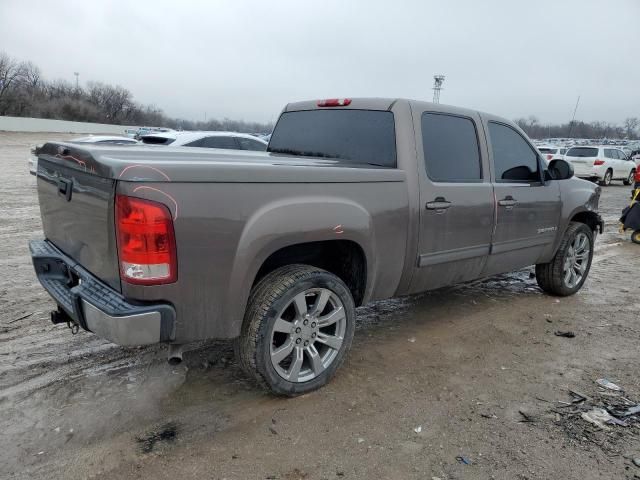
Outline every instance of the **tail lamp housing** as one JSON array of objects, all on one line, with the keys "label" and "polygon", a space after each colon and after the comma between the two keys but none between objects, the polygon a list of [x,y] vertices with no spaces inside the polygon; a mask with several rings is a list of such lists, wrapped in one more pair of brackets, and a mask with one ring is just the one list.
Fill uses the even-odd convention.
[{"label": "tail lamp housing", "polygon": [[122,280],[132,284],[153,285],[173,283],[177,280],[177,263],[176,246],[172,215],[166,205],[145,199],[121,195],[116,195],[115,221],[120,274]]},{"label": "tail lamp housing", "polygon": [[599,166],[605,164],[605,161],[600,159],[596,159],[594,162],[594,166]]}]

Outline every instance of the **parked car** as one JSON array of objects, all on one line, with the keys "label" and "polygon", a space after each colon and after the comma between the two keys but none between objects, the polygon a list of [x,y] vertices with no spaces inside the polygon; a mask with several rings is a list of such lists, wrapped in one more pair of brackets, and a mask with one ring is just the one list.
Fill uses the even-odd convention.
[{"label": "parked car", "polygon": [[[138,141],[129,137],[119,136],[93,135],[88,135],[90,136],[76,138],[68,141],[75,143],[94,143],[99,144],[122,145],[134,145],[139,143]],[[33,147],[30,152],[31,153],[28,159],[29,174],[36,175],[38,160],[37,154],[38,154],[39,147]]]},{"label": "parked car", "polygon": [[554,146],[540,145],[538,149],[547,163],[554,159],[564,159],[564,156],[568,148]]},{"label": "parked car", "polygon": [[226,149],[260,151],[266,151],[268,143],[264,140],[249,134],[230,132],[213,131],[211,132],[170,132],[145,135],[141,137],[142,142],[146,144],[165,145],[194,147]]},{"label": "parked car", "polygon": [[[602,232],[603,222],[597,211],[601,187],[573,177],[571,165],[560,159],[546,165],[524,132],[507,119],[471,110],[405,99],[333,99],[289,104],[280,115],[267,152],[174,148],[132,148],[53,142],[45,145],[39,155],[38,194],[45,239],[29,244],[37,278],[59,306],[51,315],[52,321],[83,329],[123,346],[168,342],[170,360],[180,360],[183,344],[209,338],[233,338],[241,367],[275,394],[297,395],[319,388],[332,378],[350,348],[355,328],[355,307],[377,300],[420,292],[535,265],[537,284],[549,294],[564,296],[578,292],[588,277],[596,232]],[[72,159],[83,158],[84,166]]]},{"label": "parked car", "polygon": [[575,175],[578,177],[599,181],[602,186],[609,186],[612,180],[622,180],[625,185],[630,185],[633,181],[636,168],[635,162],[627,156],[621,149],[610,146],[582,146],[570,148],[566,153],[565,159],[573,165]]}]

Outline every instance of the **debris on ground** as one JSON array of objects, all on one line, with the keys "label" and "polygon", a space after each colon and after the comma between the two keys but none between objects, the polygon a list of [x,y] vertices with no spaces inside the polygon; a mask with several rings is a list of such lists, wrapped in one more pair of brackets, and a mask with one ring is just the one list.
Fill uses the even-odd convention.
[{"label": "debris on ground", "polygon": [[559,330],[554,332],[554,335],[560,337],[570,338],[574,338],[576,336],[574,332],[572,331],[559,331]]},{"label": "debris on ground", "polygon": [[472,463],[472,462],[468,457],[462,456],[457,456],[456,459],[459,462],[465,465],[471,465]]},{"label": "debris on ground", "polygon": [[610,430],[605,424],[610,422],[613,418],[607,411],[602,408],[594,408],[588,412],[584,412],[580,415],[584,420],[604,430]]},{"label": "debris on ground", "polygon": [[421,433],[422,429],[422,426],[420,425],[414,428],[414,432],[418,434]]},{"label": "debris on ground", "polygon": [[558,401],[556,406],[551,408],[551,413],[555,414],[555,425],[561,426],[571,441],[580,443],[589,442],[595,444],[608,456],[616,456],[625,455],[629,437],[637,437],[640,433],[640,402],[635,401],[625,394],[622,388],[606,379],[600,379],[595,381],[600,388],[588,395],[569,389],[570,401]]},{"label": "debris on ground", "polygon": [[165,424],[156,430],[154,430],[141,437],[137,437],[137,441],[143,453],[150,453],[154,448],[156,443],[161,441],[166,442],[172,442],[176,438],[178,430],[176,423],[170,422]]},{"label": "debris on ground", "polygon": [[415,343],[416,341],[415,337],[412,337],[407,340],[411,343]]},{"label": "debris on ground", "polygon": [[622,391],[622,388],[605,378],[601,378],[596,380],[596,383],[601,386],[607,389],[615,391]]},{"label": "debris on ground", "polygon": [[640,467],[640,457],[636,458],[635,457],[632,461],[635,466]]},{"label": "debris on ground", "polygon": [[533,423],[537,421],[538,419],[537,415],[536,415],[531,412],[527,411],[523,409],[518,410],[519,414],[523,417],[523,421],[522,419],[521,422]]}]

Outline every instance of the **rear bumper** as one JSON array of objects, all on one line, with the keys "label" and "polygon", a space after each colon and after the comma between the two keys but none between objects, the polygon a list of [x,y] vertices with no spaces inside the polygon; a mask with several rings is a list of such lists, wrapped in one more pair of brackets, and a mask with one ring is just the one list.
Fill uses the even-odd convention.
[{"label": "rear bumper", "polygon": [[149,304],[127,301],[117,292],[99,280],[47,241],[31,241],[30,246],[32,260],[38,280],[56,302],[60,310],[67,316],[68,320],[91,332],[114,343],[125,346],[142,345],[171,341],[175,336],[175,310],[171,305],[162,303]]}]

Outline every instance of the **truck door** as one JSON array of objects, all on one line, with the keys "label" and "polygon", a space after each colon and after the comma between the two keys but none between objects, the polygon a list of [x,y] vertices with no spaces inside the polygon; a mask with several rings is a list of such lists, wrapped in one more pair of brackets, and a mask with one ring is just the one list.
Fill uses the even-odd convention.
[{"label": "truck door", "polygon": [[430,110],[418,110],[413,106],[420,190],[419,241],[417,264],[410,287],[411,292],[418,292],[473,279],[480,275],[489,252],[494,222],[494,199],[487,159],[485,138],[482,134],[479,116],[465,113],[460,115]]},{"label": "truck door", "polygon": [[535,264],[548,246],[555,241],[561,208],[559,186],[556,181],[543,182],[542,160],[535,149],[513,126],[491,120],[485,123],[493,173],[494,189],[497,203],[496,224],[490,255],[483,271],[483,276],[505,272]]}]

